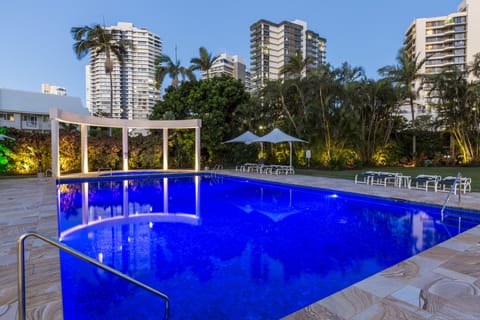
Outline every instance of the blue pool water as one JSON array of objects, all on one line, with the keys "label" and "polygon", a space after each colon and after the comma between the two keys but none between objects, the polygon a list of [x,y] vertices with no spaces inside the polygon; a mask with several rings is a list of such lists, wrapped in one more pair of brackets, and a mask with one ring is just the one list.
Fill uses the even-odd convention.
[{"label": "blue pool water", "polygon": [[[468,212],[448,210],[448,219],[440,220],[440,208],[346,193],[256,181],[251,179],[203,175],[171,175],[163,177],[81,181],[58,184],[59,231],[62,242],[167,294],[171,304],[170,319],[278,319],[441,242],[475,225]],[[163,319],[164,303],[157,297],[66,254],[61,254],[62,289],[65,319]],[[459,224],[456,216],[466,216]]]}]

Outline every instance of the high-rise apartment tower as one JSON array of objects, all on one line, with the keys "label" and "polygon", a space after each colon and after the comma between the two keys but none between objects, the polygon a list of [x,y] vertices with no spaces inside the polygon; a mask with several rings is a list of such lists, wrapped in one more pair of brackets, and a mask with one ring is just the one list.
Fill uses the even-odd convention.
[{"label": "high-rise apartment tower", "polygon": [[275,23],[262,19],[251,25],[250,29],[251,43],[251,67],[252,81],[254,86],[259,87],[263,86],[267,80],[275,80],[282,79],[284,76],[281,72],[283,66],[287,64],[290,57],[295,56],[297,52],[301,52],[303,58],[312,57],[313,62],[303,71],[303,76],[310,69],[325,63],[326,55],[326,39],[319,36],[318,33],[308,30],[306,22],[297,20],[291,22],[285,21],[279,23]]},{"label": "high-rise apartment tower", "polygon": [[[480,0],[463,0],[458,7],[458,11],[445,16],[415,19],[411,25],[407,28],[404,45],[408,53],[412,56],[418,56],[418,61],[426,60],[420,72],[423,74],[434,74],[439,73],[446,69],[455,66],[461,70],[466,70],[467,66],[472,62],[476,53],[480,53]],[[417,104],[420,107],[419,114],[423,111],[429,111],[431,102],[428,96],[428,87],[424,87],[420,92]],[[416,85],[418,89],[421,84],[420,80]]]},{"label": "high-rise apartment tower", "polygon": [[[146,119],[155,104],[160,98],[160,90],[155,87],[155,59],[162,54],[162,44],[159,36],[143,28],[136,28],[132,23],[120,22],[116,26],[106,27],[112,34],[114,40],[126,39],[131,41],[133,45],[129,50],[121,63],[114,58],[113,83],[113,118],[138,119]],[[110,115],[110,79],[104,68],[105,55],[101,54],[97,56],[91,56],[91,60],[86,69],[87,107],[94,115]]]}]

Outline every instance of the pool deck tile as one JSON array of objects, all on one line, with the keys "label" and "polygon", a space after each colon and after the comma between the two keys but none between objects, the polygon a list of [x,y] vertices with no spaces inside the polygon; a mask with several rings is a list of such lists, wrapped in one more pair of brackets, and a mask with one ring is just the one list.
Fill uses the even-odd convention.
[{"label": "pool deck tile", "polygon": [[[440,320],[453,319],[480,319],[480,225],[466,232],[353,285],[283,318],[287,320],[320,319],[325,320],[396,319]],[[56,182],[50,178],[30,178],[28,179],[0,179],[0,233],[2,241],[0,245],[0,320],[11,320],[17,318],[17,284],[16,243],[19,236],[26,231],[35,230],[54,238],[57,234],[56,203]],[[38,240],[26,239],[27,289],[27,319],[37,319],[62,320],[60,273],[58,265],[58,251]],[[358,193],[387,198],[420,202],[441,206],[446,199],[447,193],[390,187],[355,184],[352,180],[334,179],[297,175],[264,175],[223,170],[225,174],[285,183]],[[448,206],[480,210],[480,193],[469,193],[461,195],[459,203],[458,196],[451,196]]]}]

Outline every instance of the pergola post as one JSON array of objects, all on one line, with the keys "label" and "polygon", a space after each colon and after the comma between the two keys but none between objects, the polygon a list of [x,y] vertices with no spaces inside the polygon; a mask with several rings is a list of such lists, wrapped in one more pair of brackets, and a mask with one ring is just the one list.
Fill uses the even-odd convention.
[{"label": "pergola post", "polygon": [[168,128],[163,128],[163,170],[168,170]]},{"label": "pergola post", "polygon": [[122,130],[122,154],[123,166],[123,170],[126,171],[128,170],[128,127],[123,127]]},{"label": "pergola post", "polygon": [[60,173],[59,152],[59,123],[56,119],[52,119],[51,122],[51,138],[52,166],[52,172],[55,177],[60,177]]},{"label": "pergola post", "polygon": [[201,153],[200,134],[200,127],[195,127],[195,171],[200,171],[200,157]]},{"label": "pergola post", "polygon": [[83,124],[80,125],[81,137],[81,163],[82,173],[88,173],[88,140],[87,125]]}]

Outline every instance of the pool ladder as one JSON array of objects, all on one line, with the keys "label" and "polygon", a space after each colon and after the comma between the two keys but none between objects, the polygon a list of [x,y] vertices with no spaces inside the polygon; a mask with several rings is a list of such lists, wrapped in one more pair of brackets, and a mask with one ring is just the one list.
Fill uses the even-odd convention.
[{"label": "pool ladder", "polygon": [[21,235],[17,241],[17,252],[18,258],[17,262],[18,280],[18,308],[19,320],[26,320],[26,307],[25,274],[24,240],[29,237],[34,237],[39,239],[78,258],[96,266],[117,276],[129,282],[162,298],[165,302],[165,319],[169,320],[169,297],[165,294],[143,283],[128,276],[81,253],[65,245],[42,234],[34,231],[30,231]]},{"label": "pool ladder", "polygon": [[223,165],[219,164],[215,164],[210,173],[210,177],[212,178],[213,182],[218,183],[222,181],[224,180],[219,177],[222,177],[218,175],[218,171],[223,170]]},{"label": "pool ladder", "polygon": [[[451,196],[453,190],[454,191],[455,191],[457,187],[457,185],[461,180],[462,175],[461,174],[459,171],[458,173],[453,184],[450,189],[446,198],[442,206],[441,211],[441,219],[443,222],[444,216],[444,212],[446,208],[446,206]],[[461,202],[461,190],[459,190],[458,195],[458,202]]]}]

